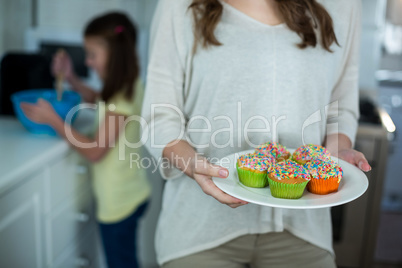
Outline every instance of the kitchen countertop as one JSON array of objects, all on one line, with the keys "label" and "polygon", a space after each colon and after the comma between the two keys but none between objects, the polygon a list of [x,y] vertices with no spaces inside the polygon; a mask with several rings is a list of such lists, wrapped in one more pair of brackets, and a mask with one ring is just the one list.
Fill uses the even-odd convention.
[{"label": "kitchen countertop", "polygon": [[[69,150],[69,146],[66,141],[57,136],[39,135],[28,132],[16,118],[11,116],[0,116],[0,193],[5,191],[22,180],[34,174],[45,164],[60,158],[66,154]],[[72,126],[82,133],[89,133],[93,124],[94,115],[93,111],[87,110],[81,110]]]}]

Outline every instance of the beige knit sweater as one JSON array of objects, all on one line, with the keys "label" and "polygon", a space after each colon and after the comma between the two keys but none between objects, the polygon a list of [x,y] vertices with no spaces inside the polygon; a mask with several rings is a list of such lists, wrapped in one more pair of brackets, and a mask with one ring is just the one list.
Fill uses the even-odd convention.
[{"label": "beige knit sweater", "polygon": [[[289,148],[295,148],[305,143],[322,144],[326,134],[344,133],[354,142],[357,128],[358,110],[358,63],[361,9],[359,0],[319,0],[327,9],[333,18],[335,30],[340,46],[332,45],[333,54],[319,47],[301,50],[296,46],[301,38],[284,25],[268,26],[257,21],[225,3],[222,17],[215,32],[218,40],[224,45],[199,50],[192,56],[193,37],[191,12],[186,11],[192,0],[160,0],[152,25],[150,56],[146,89],[142,113],[150,128],[146,145],[152,156],[159,160],[165,145],[175,139],[186,139],[204,156],[217,159],[232,153],[252,148],[269,140],[276,140]],[[163,204],[156,235],[157,260],[161,264],[173,259],[211,248],[244,234],[276,232],[286,229],[297,236],[333,253],[330,214],[329,209],[295,210],[272,208],[249,204],[233,210],[203,193],[196,182],[174,168],[167,168],[161,165],[160,170],[167,181],[164,191]]]}]

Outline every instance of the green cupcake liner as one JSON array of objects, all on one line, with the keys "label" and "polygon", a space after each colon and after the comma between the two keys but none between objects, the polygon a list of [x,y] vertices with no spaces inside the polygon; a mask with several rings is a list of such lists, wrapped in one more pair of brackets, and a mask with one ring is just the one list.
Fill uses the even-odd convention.
[{"label": "green cupcake liner", "polygon": [[259,188],[263,188],[267,186],[268,184],[267,178],[267,174],[265,173],[261,173],[253,172],[249,170],[245,170],[236,165],[239,178],[240,182],[244,185],[248,187]]},{"label": "green cupcake liner", "polygon": [[303,194],[304,190],[306,187],[309,181],[297,184],[290,184],[277,182],[267,177],[272,196],[277,198],[290,199],[300,199]]}]

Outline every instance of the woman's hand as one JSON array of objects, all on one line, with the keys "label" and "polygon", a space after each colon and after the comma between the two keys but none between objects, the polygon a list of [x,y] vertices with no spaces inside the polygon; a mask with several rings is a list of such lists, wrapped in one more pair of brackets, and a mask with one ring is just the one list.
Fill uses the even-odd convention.
[{"label": "woman's hand", "polygon": [[336,153],[332,153],[332,155],[341,159],[353,165],[354,165],[360,169],[365,172],[371,171],[371,167],[368,162],[363,153],[360,152],[353,149],[343,149],[345,150],[341,150]]},{"label": "woman's hand", "polygon": [[75,75],[71,58],[70,57],[64,50],[59,50],[53,57],[51,66],[52,74],[57,77],[57,76],[61,75],[68,81],[74,77]]},{"label": "woman's hand", "polygon": [[221,203],[234,208],[247,204],[248,202],[238,199],[225,193],[216,186],[212,180],[212,177],[215,177],[225,179],[230,174],[226,168],[211,164],[206,158],[198,154],[192,146],[186,140],[175,140],[166,145],[163,151],[163,157],[169,159],[170,163],[180,170],[181,170],[189,177],[195,180],[199,185],[205,194],[210,195]]},{"label": "woman's hand", "polygon": [[362,153],[351,148],[352,144],[351,140],[345,135],[340,133],[338,134],[327,135],[325,142],[325,146],[331,154],[331,155],[339,158],[357,167],[363,171],[367,172],[371,170],[371,167],[368,162],[363,153]]},{"label": "woman's hand", "polygon": [[248,202],[238,199],[225,193],[216,186],[212,180],[212,177],[216,177],[224,179],[228,177],[229,173],[226,168],[215,165],[208,162],[206,158],[197,156],[192,162],[192,176],[195,181],[199,184],[204,193],[213,197],[221,203],[229,206],[232,208],[236,208],[243,205],[248,204]]},{"label": "woman's hand", "polygon": [[26,116],[31,120],[37,123],[42,124],[46,124],[51,125],[56,120],[61,119],[57,113],[56,113],[51,104],[47,101],[43,99],[39,99],[36,104],[27,103],[21,102],[20,106]]}]

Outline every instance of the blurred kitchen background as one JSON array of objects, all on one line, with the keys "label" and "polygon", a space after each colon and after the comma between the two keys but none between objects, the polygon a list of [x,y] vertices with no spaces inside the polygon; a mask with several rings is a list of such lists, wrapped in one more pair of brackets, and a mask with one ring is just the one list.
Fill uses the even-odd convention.
[{"label": "blurred kitchen background", "polygon": [[[61,140],[55,137],[36,136],[25,131],[15,118],[9,98],[13,92],[30,88],[52,87],[55,79],[49,75],[50,57],[59,47],[63,47],[71,54],[78,74],[95,88],[100,86],[98,78],[83,65],[82,30],[87,21],[97,14],[112,10],[123,10],[134,19],[140,31],[138,50],[142,67],[141,75],[145,83],[150,23],[158,0],[0,0],[0,204],[0,267],[14,268],[19,267],[105,267],[93,214],[93,205],[86,163]],[[363,22],[361,52],[360,99],[361,119],[355,148],[363,152],[374,168],[368,175],[370,184],[369,189],[362,197],[350,203],[332,209],[334,245],[339,267],[364,267],[385,268],[402,267],[402,54],[402,0],[363,0]],[[142,266],[146,268],[157,267],[154,249],[154,232],[159,211],[163,185],[163,181],[158,174],[149,172],[153,188],[152,203],[140,226],[139,251]],[[85,133],[91,124],[93,113],[81,113],[74,124]]]}]

